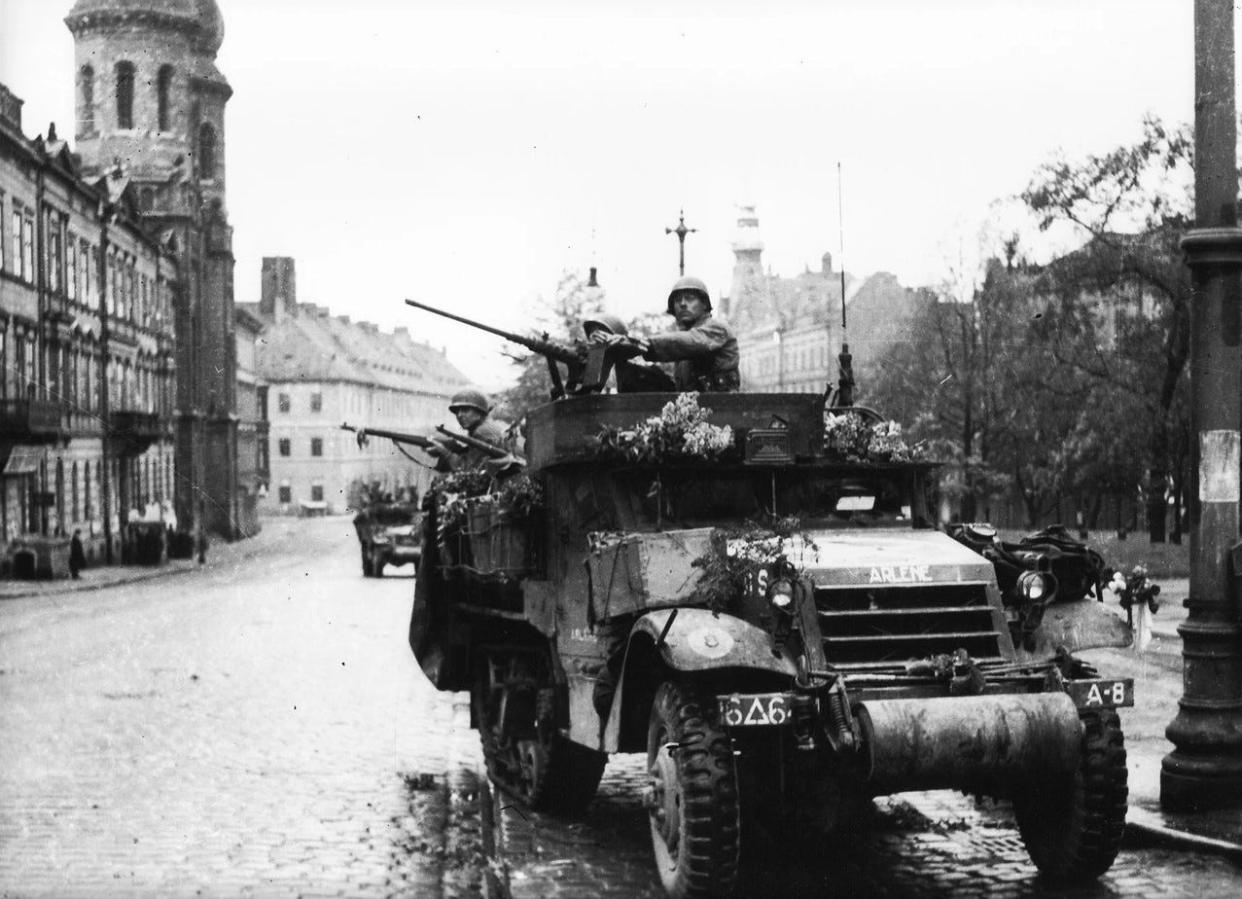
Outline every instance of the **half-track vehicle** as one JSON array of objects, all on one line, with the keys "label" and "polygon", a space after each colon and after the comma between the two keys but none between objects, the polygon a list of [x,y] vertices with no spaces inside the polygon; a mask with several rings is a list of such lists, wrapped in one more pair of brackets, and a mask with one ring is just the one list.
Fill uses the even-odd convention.
[{"label": "half-track vehicle", "polygon": [[[742,845],[761,829],[792,823],[825,831],[846,826],[868,797],[911,790],[954,789],[1010,799],[1027,850],[1042,873],[1067,882],[1092,878],[1109,869],[1119,848],[1126,810],[1126,763],[1117,707],[1132,704],[1132,682],[1101,677],[1073,653],[1098,645],[1127,645],[1126,625],[1074,585],[1061,596],[1052,570],[1036,552],[1003,585],[979,543],[995,539],[981,526],[959,540],[936,528],[933,464],[916,461],[847,461],[825,450],[823,397],[799,394],[705,394],[698,397],[712,424],[731,427],[734,445],[715,460],[628,460],[601,454],[600,432],[657,416],[675,394],[573,396],[538,408],[528,418],[526,475],[542,487],[542,509],[508,522],[478,514],[457,551],[425,549],[411,626],[411,645],[428,675],[441,690],[468,690],[490,773],[496,783],[535,810],[572,812],[590,801],[610,753],[646,753],[649,779],[645,794],[658,873],[670,896],[718,895],[735,884]],[[488,564],[505,555],[504,568],[489,569],[466,544],[492,540]],[[496,553],[497,534],[507,529],[519,552]],[[745,526],[745,522],[795,520],[786,529]],[[427,539],[444,541],[445,529],[431,524]]]},{"label": "half-track vehicle", "polygon": [[648,778],[643,793],[658,876],[670,897],[723,896],[735,888],[750,846],[773,834],[818,839],[853,828],[873,797],[913,790],[951,789],[1009,800],[1030,858],[1047,878],[1065,883],[1093,879],[1109,869],[1120,847],[1127,805],[1126,755],[1117,708],[1134,704],[1132,680],[1102,677],[1074,653],[1095,647],[1129,645],[1130,629],[1089,595],[1103,567],[1058,531],[1022,544],[1001,544],[987,525],[937,528],[936,465],[904,453],[844,453],[827,425],[855,434],[893,434],[876,413],[849,404],[848,355],[842,355],[841,406],[812,394],[599,394],[605,375],[528,413],[525,471],[507,480],[458,475],[434,488],[426,505],[424,557],[416,583],[409,642],[426,675],[438,689],[468,691],[489,774],[497,786],[534,811],[575,814],[590,802],[612,753],[644,753]]}]

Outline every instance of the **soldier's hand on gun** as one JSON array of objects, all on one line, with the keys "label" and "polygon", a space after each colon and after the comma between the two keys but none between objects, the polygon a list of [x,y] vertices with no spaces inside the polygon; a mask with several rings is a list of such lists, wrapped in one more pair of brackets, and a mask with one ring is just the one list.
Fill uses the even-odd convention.
[{"label": "soldier's hand on gun", "polygon": [[620,358],[628,359],[645,353],[648,348],[646,341],[624,335],[613,334],[602,330],[598,330],[592,333],[590,340],[592,344],[607,346]]}]

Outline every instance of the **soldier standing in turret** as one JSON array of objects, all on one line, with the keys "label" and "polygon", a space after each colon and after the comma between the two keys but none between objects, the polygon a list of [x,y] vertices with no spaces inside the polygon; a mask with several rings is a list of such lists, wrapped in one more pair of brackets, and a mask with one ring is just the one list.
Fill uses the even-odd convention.
[{"label": "soldier standing in turret", "polygon": [[635,338],[597,331],[591,337],[592,342],[614,346],[620,355],[639,356],[655,362],[674,362],[674,378],[676,389],[681,391],[736,392],[740,389],[739,354],[736,338],[725,323],[712,317],[712,303],[704,281],[685,275],[673,285],[668,298],[667,311],[676,318],[677,329],[647,338]]}]

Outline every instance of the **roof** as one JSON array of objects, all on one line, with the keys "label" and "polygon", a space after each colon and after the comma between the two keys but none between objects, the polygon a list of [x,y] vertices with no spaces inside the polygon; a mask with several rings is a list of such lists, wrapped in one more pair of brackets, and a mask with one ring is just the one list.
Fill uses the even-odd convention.
[{"label": "roof", "polygon": [[224,31],[223,18],[215,0],[77,0],[65,20],[71,29],[80,24],[84,24],[97,17],[147,14],[183,24],[198,32],[199,49],[213,55],[218,51],[223,41]]},{"label": "roof", "polygon": [[447,396],[470,384],[469,380],[440,352],[427,345],[414,342],[405,331],[384,332],[374,325],[331,316],[326,308],[308,304],[297,304],[297,314],[281,316],[279,321],[260,313],[258,303],[238,303],[238,310],[261,321],[264,329],[258,352],[257,373],[270,383],[309,381],[346,381],[377,386],[393,390]]}]

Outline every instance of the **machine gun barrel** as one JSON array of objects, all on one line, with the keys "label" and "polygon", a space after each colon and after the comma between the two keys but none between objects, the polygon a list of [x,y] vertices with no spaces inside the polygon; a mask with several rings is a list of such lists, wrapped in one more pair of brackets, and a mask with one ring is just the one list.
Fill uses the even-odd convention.
[{"label": "machine gun barrel", "polygon": [[341,429],[356,433],[358,445],[362,446],[370,436],[386,438],[398,443],[406,443],[423,448],[427,448],[439,444],[429,437],[377,428],[360,428],[343,422]]},{"label": "machine gun barrel", "polygon": [[496,335],[546,357],[568,365],[581,364],[586,353],[549,340],[527,337],[492,326],[410,299],[405,299],[406,304],[450,319],[477,329]]},{"label": "machine gun barrel", "polygon": [[455,432],[441,425],[437,425],[436,430],[445,436],[466,446],[479,450],[492,459],[500,459],[511,455],[507,449],[487,441],[462,433]]}]

